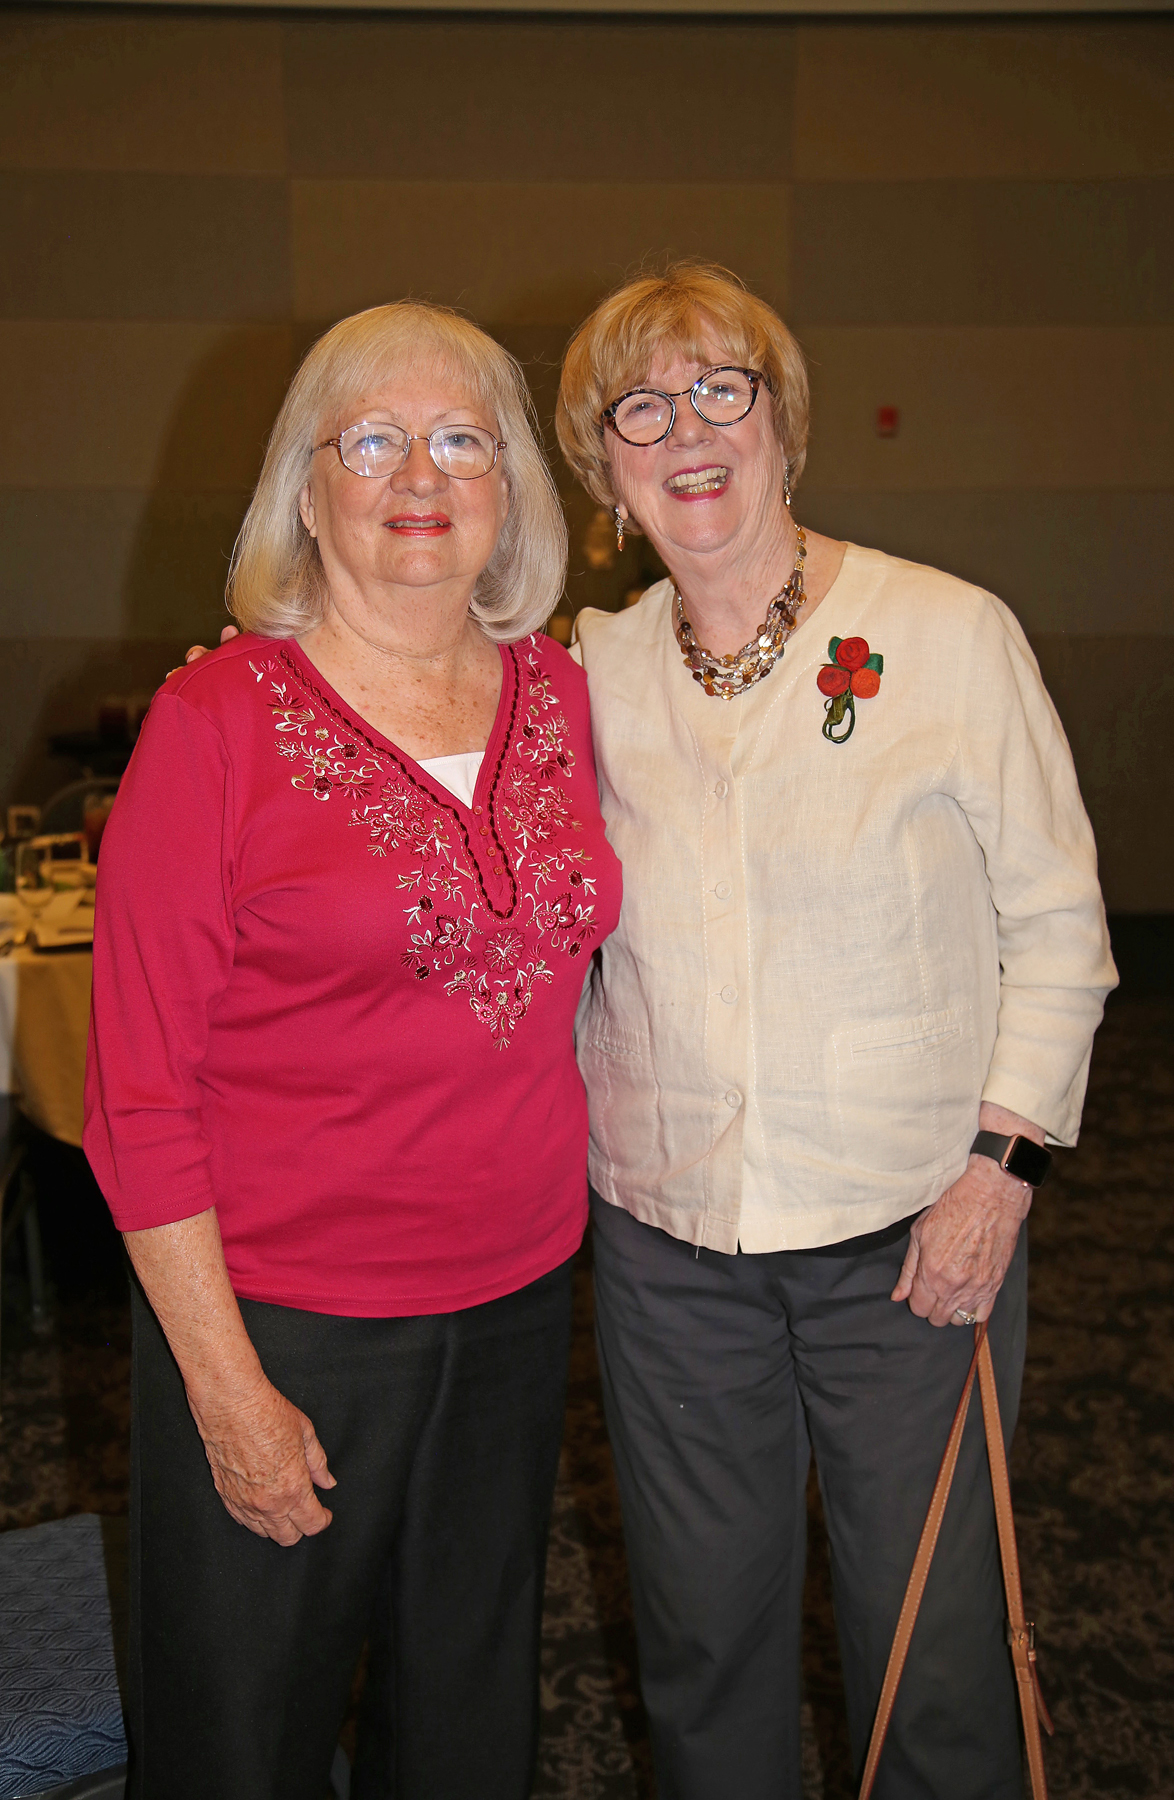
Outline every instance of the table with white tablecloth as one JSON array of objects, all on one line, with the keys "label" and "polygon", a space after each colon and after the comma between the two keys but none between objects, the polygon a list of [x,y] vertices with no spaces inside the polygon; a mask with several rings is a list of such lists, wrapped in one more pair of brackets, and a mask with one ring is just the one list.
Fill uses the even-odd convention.
[{"label": "table with white tablecloth", "polygon": [[61,1142],[81,1147],[84,1073],[92,978],[92,952],[86,947],[44,952],[26,944],[0,955],[0,1094],[16,1094],[21,1109],[35,1126]]}]

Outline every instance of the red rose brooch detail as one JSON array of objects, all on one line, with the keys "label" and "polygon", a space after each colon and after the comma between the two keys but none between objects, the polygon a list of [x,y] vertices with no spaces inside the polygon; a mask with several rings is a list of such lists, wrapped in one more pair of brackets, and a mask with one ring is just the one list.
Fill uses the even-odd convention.
[{"label": "red rose brooch detail", "polygon": [[828,649],[830,662],[820,668],[817,678],[818,689],[826,698],[826,716],[822,729],[823,736],[832,743],[843,744],[850,737],[855,725],[855,700],[874,697],[878,693],[883,669],[883,655],[871,652],[867,641],[861,637],[831,637]]}]

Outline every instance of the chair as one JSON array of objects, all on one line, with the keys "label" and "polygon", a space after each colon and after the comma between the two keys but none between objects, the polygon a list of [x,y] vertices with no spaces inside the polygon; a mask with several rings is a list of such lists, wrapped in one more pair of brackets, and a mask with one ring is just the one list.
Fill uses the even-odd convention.
[{"label": "chair", "polygon": [[126,1745],[117,1677],[101,1522],[95,1514],[84,1514],[0,1535],[0,1800],[82,1800],[120,1800],[125,1785]]},{"label": "chair", "polygon": [[115,794],[118,790],[121,778],[117,776],[97,776],[72,782],[57,790],[42,807],[38,835],[56,834],[81,831],[84,825],[83,813],[85,797],[95,794]]},{"label": "chair", "polygon": [[[24,1126],[15,1106],[7,1096],[0,1095],[0,1269],[3,1262],[3,1255],[18,1230],[22,1228],[29,1282],[33,1331],[40,1336],[50,1330],[52,1322],[47,1300],[42,1246],[34,1183],[28,1166]],[[15,1201],[5,1218],[4,1213],[9,1191],[15,1187]]]},{"label": "chair", "polygon": [[[115,1623],[121,1643],[126,1639],[127,1567],[126,1520],[84,1514],[26,1529],[0,1533],[0,1800],[125,1800],[127,1752],[116,1663]],[[341,1745],[336,1748],[329,1778],[330,1800],[348,1800],[351,1772],[348,1758]]]}]

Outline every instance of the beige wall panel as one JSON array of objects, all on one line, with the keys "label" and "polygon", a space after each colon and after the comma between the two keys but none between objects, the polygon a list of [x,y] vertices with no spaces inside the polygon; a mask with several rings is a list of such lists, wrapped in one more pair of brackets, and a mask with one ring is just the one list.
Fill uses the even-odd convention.
[{"label": "beige wall panel", "polygon": [[0,321],[0,486],[31,488],[141,488],[241,490],[254,483],[266,440],[294,364],[293,333],[286,327],[232,328],[186,323]]},{"label": "beige wall panel", "polygon": [[797,41],[793,170],[798,179],[884,180],[944,177],[1082,179],[1174,173],[1174,19],[1087,22],[841,23],[802,26]]},{"label": "beige wall panel", "polygon": [[798,516],[814,529],[945,570],[998,594],[1015,612],[1028,633],[1101,634],[1174,637],[1174,493],[1016,491],[955,493],[867,493],[808,488],[805,480],[795,505]]},{"label": "beige wall panel", "polygon": [[188,633],[187,642],[228,622],[223,597],[229,557],[247,502],[247,493],[114,490],[42,491],[0,489],[0,540],[5,544],[0,583],[0,641],[27,637],[117,639]]},{"label": "beige wall panel", "polygon": [[280,27],[278,20],[111,13],[81,14],[63,9],[22,7],[0,14],[0,165],[11,168],[276,173],[284,170]]},{"label": "beige wall panel", "polygon": [[1079,183],[953,181],[797,183],[792,194],[792,240],[796,249],[790,284],[790,313],[795,324],[1168,324],[1174,322],[1174,180],[1151,179]]},{"label": "beige wall panel", "polygon": [[[884,490],[1157,489],[1174,487],[1174,329],[979,329],[818,328],[799,334],[811,364],[813,429],[808,486]],[[883,404],[900,408],[899,435],[886,441],[875,434],[876,409]]]},{"label": "beige wall panel", "polygon": [[77,763],[48,756],[47,739],[51,733],[94,726],[98,702],[107,693],[153,692],[169,668],[177,664],[187,643],[179,640],[124,642],[80,639],[35,639],[4,643],[0,667],[0,805],[17,800],[39,803],[79,773]]},{"label": "beige wall panel", "polygon": [[1071,744],[1084,799],[1096,834],[1102,886],[1109,911],[1150,913],[1174,911],[1174,836],[1164,826],[1174,809],[1174,664],[1169,655],[1169,638],[1069,637],[1043,635],[1033,640],[1043,676],[1057,706]]},{"label": "beige wall panel", "polygon": [[295,307],[299,318],[332,317],[410,293],[457,304],[499,324],[558,324],[579,319],[599,295],[642,259],[667,252],[708,256],[735,263],[750,284],[781,305],[785,285],[786,187],[765,185],[573,184],[298,181],[291,184]]},{"label": "beige wall panel", "polygon": [[148,495],[134,491],[0,489],[0,535],[5,549],[0,577],[0,662],[12,655],[11,641],[34,637],[103,639],[124,637],[123,588]]},{"label": "beige wall panel", "polygon": [[[291,171],[306,176],[379,175],[407,179],[698,181],[781,180],[787,175],[793,27],[775,22],[540,21],[511,18],[474,20],[387,16],[369,20],[299,19],[286,25],[286,76]],[[694,105],[708,110],[713,123],[701,130],[681,130],[681,116],[691,94]]]},{"label": "beige wall panel", "polygon": [[266,318],[289,315],[287,183],[275,177],[19,171],[0,174],[0,215],[5,221],[4,255],[0,263],[0,316],[58,318]]}]

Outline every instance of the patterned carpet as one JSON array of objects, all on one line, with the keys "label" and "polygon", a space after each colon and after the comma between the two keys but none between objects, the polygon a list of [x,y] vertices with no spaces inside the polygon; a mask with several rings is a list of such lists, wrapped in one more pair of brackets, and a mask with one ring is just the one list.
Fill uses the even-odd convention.
[{"label": "patterned carpet", "polygon": [[[1038,1621],[1043,1679],[1058,1729],[1046,1752],[1054,1800],[1168,1800],[1174,1790],[1174,1455],[1170,1438],[1174,1389],[1174,999],[1115,1001],[1098,1040],[1082,1144],[1037,1203],[1032,1224],[1032,1321],[1023,1409],[1012,1463],[1028,1613]],[[128,1327],[117,1272],[93,1229],[77,1249],[94,1197],[80,1186],[76,1165],[59,1162],[43,1169],[49,1244],[62,1292],[55,1336],[37,1340],[29,1329],[22,1260],[14,1245],[5,1278],[0,1489],[0,1527],[19,1526],[81,1510],[119,1515],[126,1507]],[[613,1480],[602,1424],[590,1329],[590,1269],[581,1269],[570,1404],[549,1571],[543,1677],[543,1734],[535,1800],[650,1800],[652,1793]],[[852,1791],[842,1728],[825,1552],[813,1490],[813,1542],[805,1618],[806,1748],[804,1800],[844,1800]]]}]

